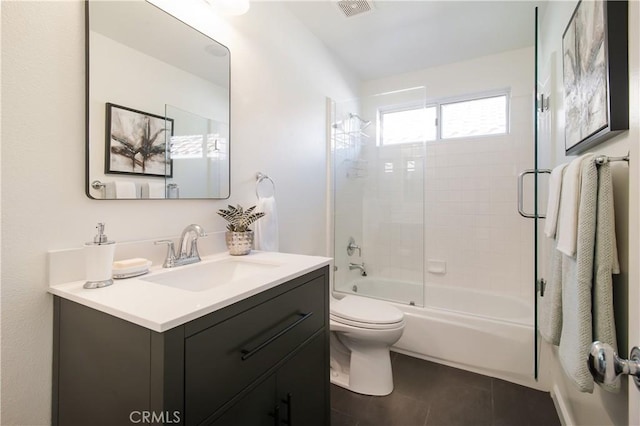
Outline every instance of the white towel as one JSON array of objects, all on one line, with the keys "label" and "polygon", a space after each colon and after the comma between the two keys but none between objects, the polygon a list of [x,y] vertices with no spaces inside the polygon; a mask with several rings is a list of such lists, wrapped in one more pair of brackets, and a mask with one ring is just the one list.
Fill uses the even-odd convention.
[{"label": "white towel", "polygon": [[556,249],[556,245],[554,240],[550,253],[550,259],[549,264],[548,279],[543,297],[541,297],[540,302],[539,330],[542,337],[549,343],[554,345],[559,346],[562,329],[562,260],[564,255]]},{"label": "white towel", "polygon": [[544,231],[545,235],[550,238],[554,238],[556,234],[559,207],[560,205],[560,199],[563,177],[563,173],[568,163],[563,163],[552,170],[549,180],[549,190]]},{"label": "white towel", "polygon": [[566,168],[563,177],[562,188],[560,198],[560,205],[558,221],[557,244],[557,249],[569,256],[574,256],[576,249],[576,245],[578,230],[578,212],[580,199],[581,183],[581,167],[584,161],[593,163],[594,154],[586,154],[573,160]]},{"label": "white towel", "polygon": [[141,198],[150,199],[161,199],[165,198],[165,191],[166,187],[164,182],[146,182],[141,184]]},{"label": "white towel", "polygon": [[[613,201],[613,189],[610,164],[602,164],[598,169],[597,226],[596,233],[595,246],[593,298],[593,339],[609,344],[617,351],[617,343],[615,325],[613,297],[613,285],[612,274],[620,274],[617,252],[615,230],[615,219]],[[616,380],[612,385],[601,385],[606,391],[618,392],[620,388],[620,380]]]},{"label": "white towel", "polygon": [[270,251],[278,251],[279,249],[278,224],[276,202],[275,197],[272,196],[268,197],[259,197],[256,211],[265,213],[266,214],[255,223],[255,247],[257,250]]},{"label": "white towel", "polygon": [[135,183],[131,181],[117,181],[115,182],[107,182],[105,185],[105,199],[133,199],[138,198]]},{"label": "white towel", "polygon": [[[559,348],[559,357],[564,370],[571,382],[582,392],[592,392],[594,385],[593,379],[589,372],[586,360],[593,340],[592,327],[592,288],[596,225],[596,218],[598,183],[598,173],[593,158],[581,162],[580,179],[580,195],[577,213],[576,244],[575,257],[563,255],[562,262],[562,329]],[[560,222],[558,231],[562,235],[564,222]],[[561,212],[565,205],[561,204]]]}]

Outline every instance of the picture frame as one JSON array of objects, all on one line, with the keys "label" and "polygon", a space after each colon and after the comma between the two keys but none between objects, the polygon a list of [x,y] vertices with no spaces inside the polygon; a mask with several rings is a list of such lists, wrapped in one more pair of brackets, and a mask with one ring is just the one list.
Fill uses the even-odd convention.
[{"label": "picture frame", "polygon": [[169,118],[106,102],[105,174],[121,174],[168,178],[173,177],[173,164],[167,153],[167,136],[173,136],[174,120]]},{"label": "picture frame", "polygon": [[620,133],[629,129],[629,87],[628,64],[628,1],[597,0],[584,2],[581,0],[577,5],[563,34],[562,42],[563,62],[563,80],[565,120],[565,150],[567,155],[579,154]]}]

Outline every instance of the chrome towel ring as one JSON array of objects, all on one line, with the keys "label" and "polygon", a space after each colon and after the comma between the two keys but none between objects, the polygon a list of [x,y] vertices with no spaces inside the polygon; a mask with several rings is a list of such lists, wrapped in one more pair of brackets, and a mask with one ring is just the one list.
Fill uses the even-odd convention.
[{"label": "chrome towel ring", "polygon": [[270,182],[272,187],[273,192],[273,196],[275,196],[275,192],[276,190],[274,181],[267,175],[260,172],[259,171],[256,175],[256,196],[257,198],[261,198],[259,191],[259,188],[261,183],[266,180]]}]

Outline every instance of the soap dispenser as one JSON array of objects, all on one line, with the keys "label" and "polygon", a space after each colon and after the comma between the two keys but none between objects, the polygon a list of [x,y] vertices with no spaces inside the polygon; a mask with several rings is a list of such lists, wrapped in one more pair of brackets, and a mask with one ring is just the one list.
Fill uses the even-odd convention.
[{"label": "soap dispenser", "polygon": [[108,241],[107,235],[104,234],[104,223],[98,223],[96,227],[99,233],[94,238],[93,242],[86,243],[84,247],[85,255],[86,281],[83,287],[86,289],[92,289],[105,287],[113,284],[112,275],[112,267],[116,243],[113,241]]}]

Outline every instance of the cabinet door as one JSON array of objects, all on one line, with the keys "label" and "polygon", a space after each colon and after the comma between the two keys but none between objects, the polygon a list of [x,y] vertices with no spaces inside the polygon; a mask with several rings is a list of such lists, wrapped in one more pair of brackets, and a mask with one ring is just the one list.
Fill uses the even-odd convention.
[{"label": "cabinet door", "polygon": [[281,408],[275,405],[275,400],[276,378],[272,375],[247,394],[239,401],[209,425],[216,426],[274,426],[280,416],[278,412]]},{"label": "cabinet door", "polygon": [[185,405],[186,417],[189,424],[198,424],[206,419],[269,370],[274,367],[319,330],[325,326],[327,307],[325,303],[327,292],[323,275],[213,326],[201,331],[185,340]]},{"label": "cabinet door", "polygon": [[281,405],[280,414],[280,425],[303,426],[325,425],[329,424],[329,362],[327,354],[328,343],[326,333],[321,333],[306,345],[277,371],[277,386],[278,398]]}]

